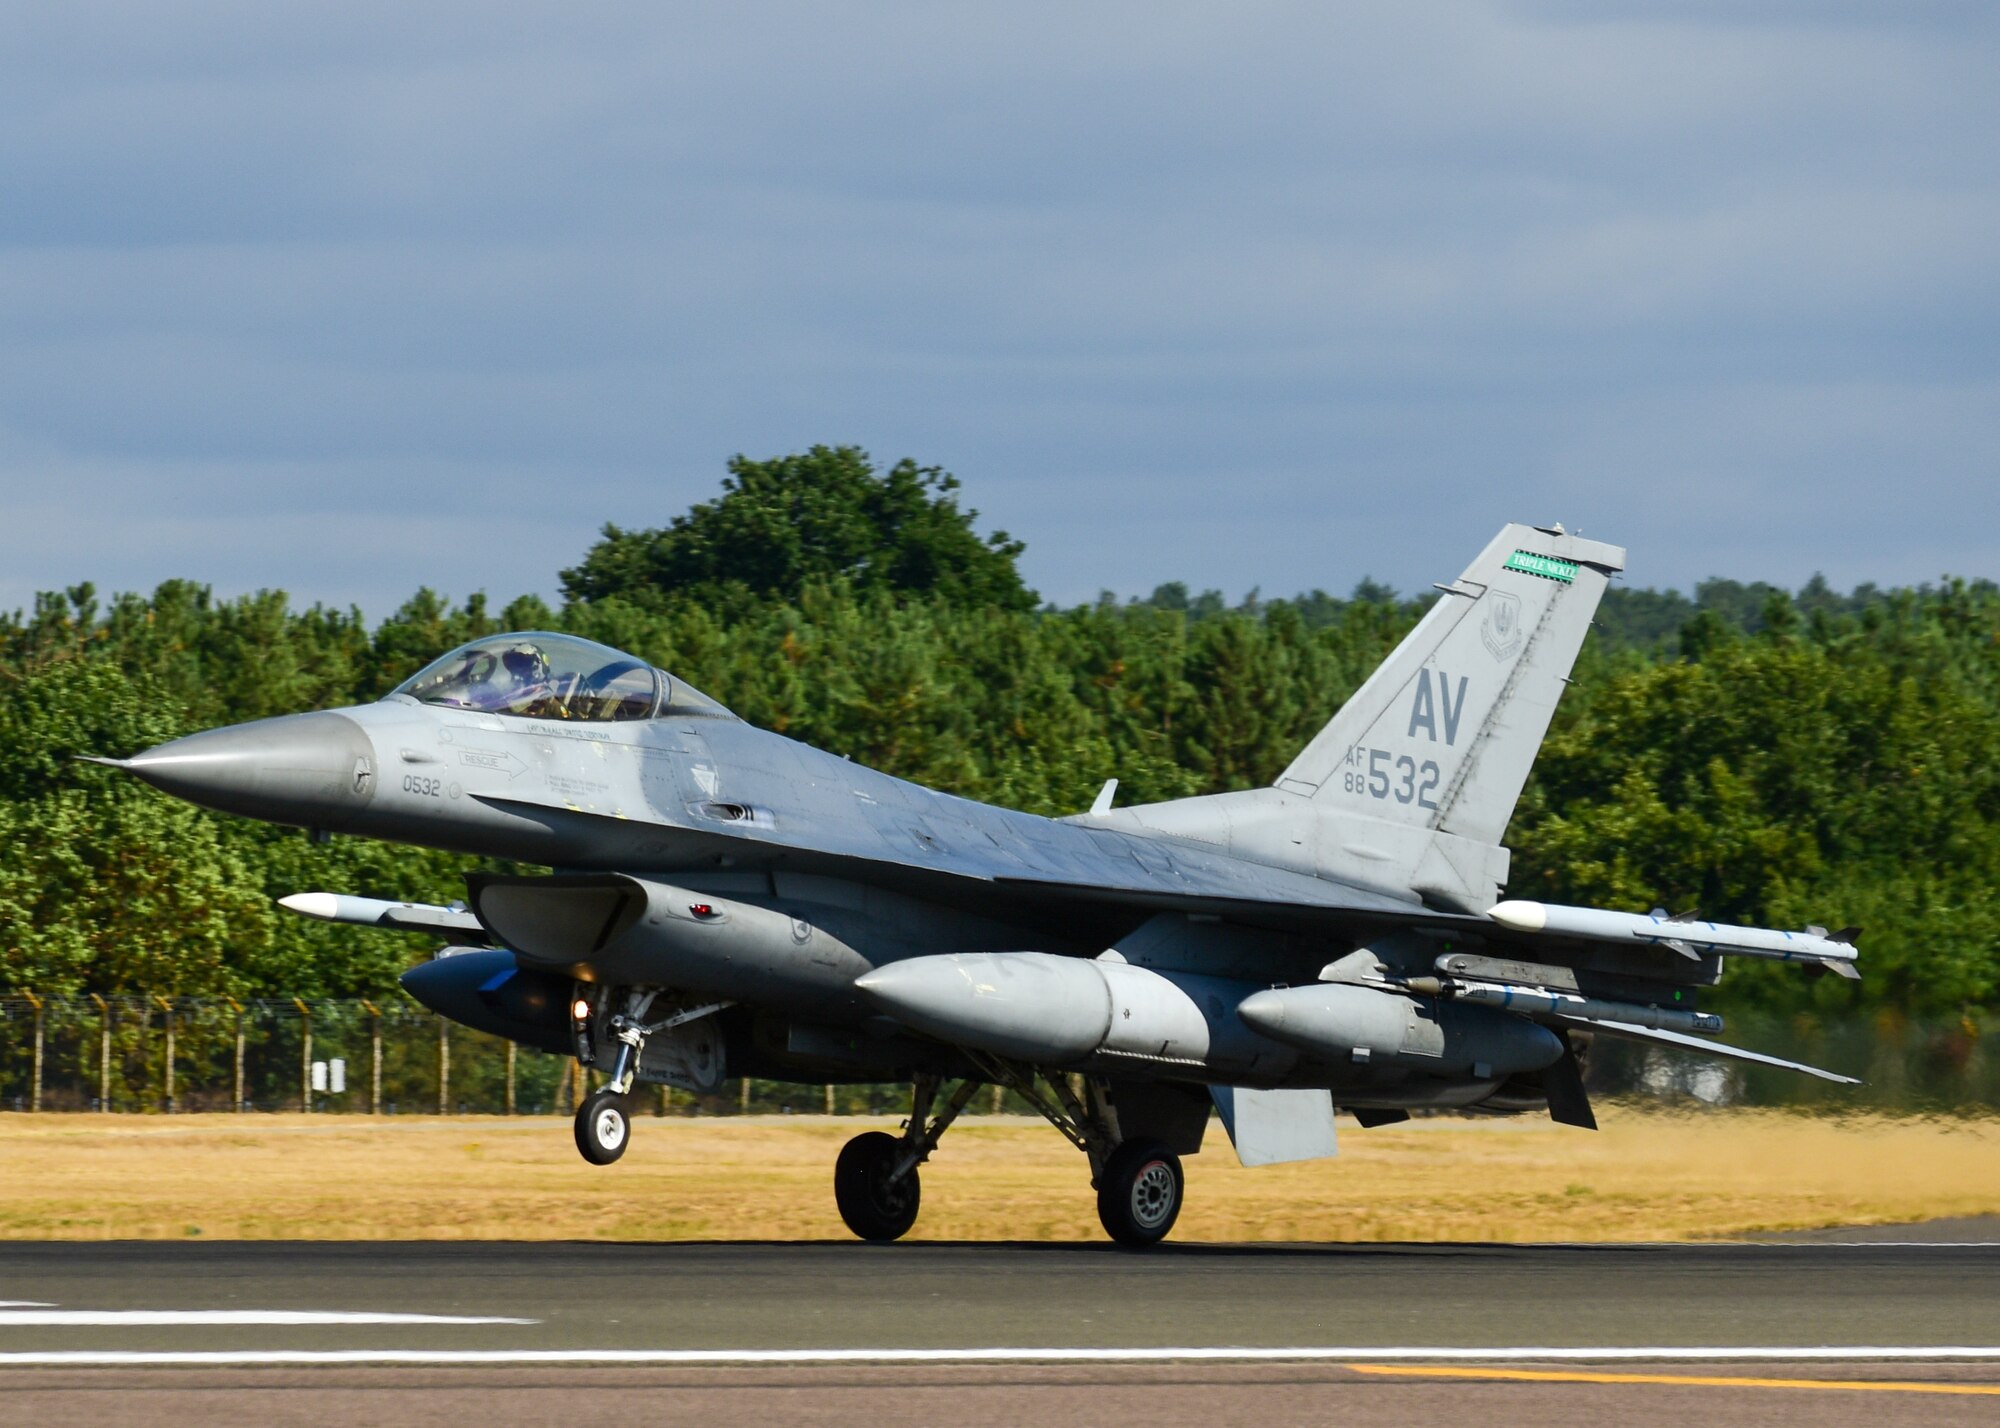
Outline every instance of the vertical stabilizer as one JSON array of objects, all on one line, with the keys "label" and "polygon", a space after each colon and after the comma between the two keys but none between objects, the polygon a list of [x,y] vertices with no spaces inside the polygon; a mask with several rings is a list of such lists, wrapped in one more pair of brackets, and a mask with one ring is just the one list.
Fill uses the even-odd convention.
[{"label": "vertical stabilizer", "polygon": [[1390,823],[1455,835],[1475,843],[1498,845],[1610,576],[1624,567],[1623,549],[1553,530],[1510,524],[1470,564],[1414,629],[1278,779],[1276,788]]},{"label": "vertical stabilizer", "polygon": [[1483,914],[1506,883],[1509,859],[1502,838],[1608,580],[1624,566],[1624,550],[1552,529],[1509,524],[1444,592],[1438,602],[1271,786],[1084,815],[1091,823],[1196,842],[1237,857],[1418,898],[1432,906]]}]

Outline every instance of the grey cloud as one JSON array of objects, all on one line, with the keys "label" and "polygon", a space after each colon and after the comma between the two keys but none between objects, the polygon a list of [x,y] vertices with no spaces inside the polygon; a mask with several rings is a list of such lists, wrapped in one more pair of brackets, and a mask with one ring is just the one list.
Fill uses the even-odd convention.
[{"label": "grey cloud", "polygon": [[[1989,254],[2000,207],[1996,27],[1986,7],[1759,5],[892,7],[70,6],[35,11],[0,48],[0,520],[51,531],[0,577],[0,606],[54,584],[144,585],[172,573],[387,609],[432,575],[423,557],[441,541],[489,554],[494,595],[549,589],[604,519],[652,525],[712,491],[726,455],[848,440],[956,468],[986,516],[1030,541],[1030,577],[1062,599],[1174,580],[1275,593],[1374,574],[1411,588],[1450,572],[1500,518],[1558,516],[1633,544],[1638,579],[1800,578],[1822,565],[1858,581],[1992,573],[1997,292]],[[315,521],[366,523],[379,509],[382,539],[293,543]],[[1957,508],[1949,527],[1877,508],[1887,478],[1908,512]]]}]

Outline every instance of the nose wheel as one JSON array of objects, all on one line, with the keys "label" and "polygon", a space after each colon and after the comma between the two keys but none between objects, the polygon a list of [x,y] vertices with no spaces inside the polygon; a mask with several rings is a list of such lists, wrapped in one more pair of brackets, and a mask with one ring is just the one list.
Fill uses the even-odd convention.
[{"label": "nose wheel", "polygon": [[630,1140],[631,1128],[626,1097],[608,1087],[592,1093],[579,1106],[575,1119],[575,1140],[584,1160],[596,1165],[610,1165],[622,1156]]},{"label": "nose wheel", "polygon": [[1098,1178],[1098,1214],[1105,1231],[1119,1244],[1135,1247],[1149,1246],[1162,1240],[1170,1231],[1180,1211],[1185,1183],[1179,1158],[1158,1141],[1140,1140],[1121,1143],[1107,1158]]}]

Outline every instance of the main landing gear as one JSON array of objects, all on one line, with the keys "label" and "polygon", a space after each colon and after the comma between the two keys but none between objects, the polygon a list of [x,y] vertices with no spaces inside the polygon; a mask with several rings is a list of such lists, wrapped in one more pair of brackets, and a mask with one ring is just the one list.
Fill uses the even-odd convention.
[{"label": "main landing gear", "polygon": [[1132,1247],[1148,1246],[1163,1239],[1176,1221],[1184,1194],[1184,1177],[1179,1158],[1158,1141],[1142,1140],[1121,1143],[1107,1158],[1097,1177],[1097,1203],[1100,1222],[1114,1241]]},{"label": "main landing gear", "polygon": [[[1085,1081],[1081,1096],[1065,1075],[1040,1073],[1025,1065],[981,1057],[975,1062],[990,1082],[1020,1093],[1090,1159],[1100,1224],[1119,1245],[1145,1248],[1167,1236],[1181,1211],[1185,1182],[1179,1157],[1160,1141],[1147,1138],[1120,1140],[1116,1115],[1099,1082]],[[941,1109],[936,1109],[943,1079],[926,1075],[913,1084],[913,1111],[900,1136],[871,1131],[852,1138],[842,1150],[835,1166],[835,1198],[842,1220],[860,1238],[881,1243],[899,1239],[913,1227],[922,1201],[918,1168],[982,1083],[963,1080]]]},{"label": "main landing gear", "polygon": [[897,1240],[914,1225],[922,1199],[918,1168],[979,1088],[979,1081],[964,1080],[940,1110],[936,1108],[943,1078],[922,1075],[913,1083],[913,1111],[900,1137],[872,1131],[854,1137],[842,1149],[835,1166],[835,1199],[842,1221],[861,1239],[880,1242]]}]

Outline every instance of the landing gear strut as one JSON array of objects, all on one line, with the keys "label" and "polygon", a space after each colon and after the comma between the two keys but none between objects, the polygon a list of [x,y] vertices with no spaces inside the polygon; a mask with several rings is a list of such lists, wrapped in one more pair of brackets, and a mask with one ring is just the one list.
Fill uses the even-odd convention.
[{"label": "landing gear strut", "polygon": [[919,1167],[983,1083],[972,1080],[963,1081],[940,1110],[936,1106],[943,1078],[922,1075],[913,1083],[913,1109],[900,1137],[872,1131],[854,1137],[843,1147],[835,1167],[835,1201],[844,1223],[860,1238],[877,1242],[896,1241],[914,1225],[921,1202]]}]

